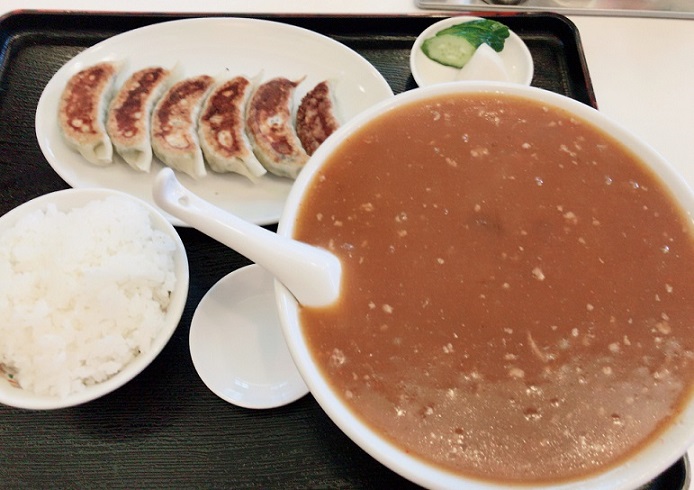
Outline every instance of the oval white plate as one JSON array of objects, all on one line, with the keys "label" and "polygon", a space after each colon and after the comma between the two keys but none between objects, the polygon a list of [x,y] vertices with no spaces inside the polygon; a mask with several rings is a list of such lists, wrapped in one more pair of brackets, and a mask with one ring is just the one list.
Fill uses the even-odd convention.
[{"label": "oval white plate", "polygon": [[276,407],[293,402],[309,392],[291,357],[283,336],[274,296],[274,277],[259,265],[252,265],[238,269],[224,277],[209,290],[198,305],[192,320],[189,337],[189,345],[194,367],[207,387],[223,400],[242,407],[259,409]]},{"label": "oval white plate", "polygon": [[[154,65],[172,67],[178,63],[185,77],[206,73],[213,76],[225,73],[229,75],[261,76],[263,81],[278,75],[294,79],[306,77],[297,90],[297,100],[318,82],[329,79],[333,81],[342,123],[370,106],[394,94],[381,74],[361,56],[344,45],[327,37],[305,29],[272,21],[236,18],[201,18],[165,22],[130,31],[110,38],[89,48],[72,59],[57,72],[46,86],[38,103],[35,122],[38,141],[43,154],[57,173],[73,187],[103,187],[124,191],[151,203],[151,188],[154,177],[162,166],[155,158],[149,175],[133,170],[118,157],[113,165],[104,168],[91,165],[63,142],[57,124],[57,110],[60,95],[69,78],[79,70],[102,60],[122,60],[127,63],[115,82],[118,87],[135,70]],[[178,175],[186,186],[205,199],[256,224],[276,223],[283,209],[285,200],[293,181],[266,175],[256,185],[240,175],[210,173],[197,181],[185,175]],[[168,215],[173,225],[186,225]]]},{"label": "oval white plate", "polygon": [[[459,69],[443,65],[430,59],[422,52],[421,47],[424,40],[434,36],[438,32],[448,27],[480,18],[469,16],[454,16],[435,23],[430,26],[418,36],[411,50],[410,59],[410,67],[414,79],[419,86],[423,87],[439,83],[451,82],[456,79]],[[503,48],[499,55],[506,71],[509,75],[509,82],[530,85],[533,77],[534,65],[530,51],[520,37],[511,30],[510,34],[506,41]]]}]

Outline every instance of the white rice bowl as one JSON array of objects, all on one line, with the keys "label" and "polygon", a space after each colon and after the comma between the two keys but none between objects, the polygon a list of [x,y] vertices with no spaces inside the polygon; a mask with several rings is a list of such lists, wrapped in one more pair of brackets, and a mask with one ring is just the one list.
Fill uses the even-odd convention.
[{"label": "white rice bowl", "polygon": [[0,381],[0,403],[30,409],[50,409],[77,405],[97,398],[118,388],[137,375],[161,352],[178,325],[187,298],[189,275],[185,249],[174,227],[151,205],[121,192],[103,189],[70,189],[45,195],[28,202],[0,217]]}]

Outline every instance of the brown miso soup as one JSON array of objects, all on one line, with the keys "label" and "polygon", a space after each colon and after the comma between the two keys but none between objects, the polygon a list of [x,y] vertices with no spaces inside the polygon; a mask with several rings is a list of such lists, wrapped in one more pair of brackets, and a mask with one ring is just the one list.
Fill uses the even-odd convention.
[{"label": "brown miso soup", "polygon": [[340,302],[329,308],[301,308],[301,324],[315,360],[335,391],[365,423],[410,454],[456,473],[489,481],[526,484],[570,481],[616,466],[659,435],[690,398],[694,376],[694,240],[691,225],[657,177],[627,148],[589,123],[559,109],[514,96],[494,94],[460,94],[434,98],[386,112],[344,141],[313,179],[298,215],[295,238],[327,248],[341,258],[344,273]]}]

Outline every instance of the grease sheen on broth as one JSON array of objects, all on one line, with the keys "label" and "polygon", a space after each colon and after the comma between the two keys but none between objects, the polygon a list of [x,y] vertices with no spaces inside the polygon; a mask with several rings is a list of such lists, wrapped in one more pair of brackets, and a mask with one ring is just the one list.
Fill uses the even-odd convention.
[{"label": "grease sheen on broth", "polygon": [[314,358],[336,392],[363,421],[397,445],[427,461],[465,475],[502,482],[551,482],[575,479],[611,467],[655,438],[689,398],[694,371],[694,243],[690,224],[657,179],[630,151],[595,127],[556,108],[512,96],[494,94],[456,95],[416,102],[384,114],[348,138],[315,175],[300,210],[294,237],[334,251],[343,263],[343,293],[339,303],[330,309],[301,308],[301,323]]}]

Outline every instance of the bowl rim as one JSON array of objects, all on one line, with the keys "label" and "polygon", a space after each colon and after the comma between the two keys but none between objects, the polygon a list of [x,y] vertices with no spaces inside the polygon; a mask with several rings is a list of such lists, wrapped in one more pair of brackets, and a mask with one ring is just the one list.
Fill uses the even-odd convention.
[{"label": "bowl rim", "polygon": [[136,357],[118,372],[103,382],[87,387],[83,390],[64,397],[57,397],[26,392],[12,386],[4,379],[0,379],[0,403],[17,408],[32,410],[50,410],[70,407],[86,403],[108,394],[123,386],[142,372],[161,352],[168,343],[179,325],[187,299],[189,286],[189,267],[185,247],[175,228],[158,209],[148,203],[125,192],[103,188],[68,188],[38,196],[14,208],[0,217],[0,235],[15,225],[21,218],[34,211],[45,208],[50,204],[55,204],[58,210],[64,211],[85,206],[90,202],[105,199],[114,195],[139,203],[148,211],[153,227],[165,232],[175,243],[174,262],[176,277],[176,284],[172,293],[162,329],[154,339],[150,350]]},{"label": "bowl rim", "polygon": [[[565,96],[535,87],[503,82],[478,82],[466,81],[447,83],[414,89],[397,95],[365,111],[343,126],[321,145],[297,179],[290,193],[278,226],[278,234],[291,237],[302,198],[325,159],[347,138],[367,122],[380,115],[406,104],[453,93],[487,93],[524,97],[565,110],[610,134],[637,155],[670,192],[690,224],[694,224],[694,191],[672,165],[650,146],[623,126],[592,107]],[[305,342],[298,321],[298,302],[280,282],[275,281],[276,300],[283,332],[293,358],[312,394],[332,421],[358,445],[378,461],[413,482],[432,488],[463,487],[470,490],[501,490],[509,485],[458,475],[411,456],[379,436],[344,405],[315,364]],[[531,486],[538,488],[565,490],[588,487],[598,490],[619,489],[629,490],[645,483],[664,471],[685,454],[694,441],[694,393],[686,406],[663,433],[618,465],[580,479]]]}]

